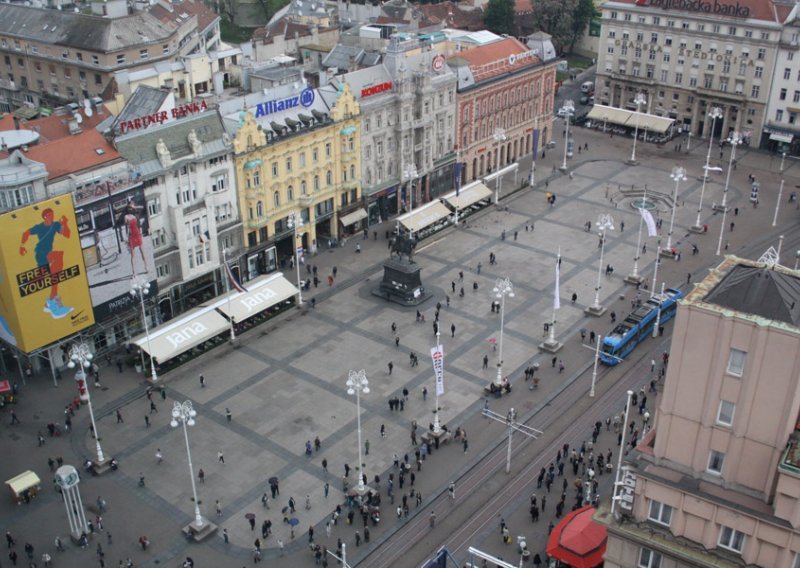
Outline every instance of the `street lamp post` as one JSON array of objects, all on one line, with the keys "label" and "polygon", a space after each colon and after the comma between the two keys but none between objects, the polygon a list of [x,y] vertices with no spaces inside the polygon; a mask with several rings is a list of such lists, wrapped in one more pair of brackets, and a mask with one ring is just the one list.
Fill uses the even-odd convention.
[{"label": "street lamp post", "polygon": [[782,174],[784,170],[784,163],[786,155],[786,152],[782,152],[781,157],[780,169],[780,173]]},{"label": "street lamp post", "polygon": [[[439,415],[439,389],[436,375],[434,372],[434,382],[435,404],[433,428],[433,434],[439,435],[441,431],[441,425]],[[440,327],[438,324],[436,327],[437,349],[441,355],[442,352],[440,337]]]},{"label": "street lamp post", "polygon": [[639,116],[640,106],[647,103],[647,100],[644,94],[640,92],[638,93],[633,102],[636,104],[636,108],[637,118],[635,126],[635,131],[633,144],[631,157],[628,163],[631,165],[636,165],[637,163],[635,157],[636,146],[638,135],[639,120]]},{"label": "street lamp post", "polygon": [[415,195],[415,187],[414,180],[418,178],[418,171],[415,164],[411,163],[406,165],[403,170],[403,177],[409,184],[408,198],[409,200],[409,213],[413,212],[413,203]]},{"label": "street lamp post", "polygon": [[599,231],[601,253],[599,261],[597,285],[595,291],[596,291],[594,303],[585,310],[591,315],[600,316],[605,313],[605,309],[600,303],[600,298],[601,280],[606,233],[609,230],[614,230],[613,217],[607,214],[601,214],[598,219],[596,225]]},{"label": "street lamp post", "polygon": [[777,220],[779,212],[779,207],[781,202],[784,185],[784,179],[781,179],[778,197],[777,199],[776,206],[772,222],[772,226],[775,227],[777,223]]},{"label": "street lamp post", "polygon": [[[644,220],[644,216],[641,210],[639,210],[640,215],[640,219],[637,237],[637,242],[634,259],[634,264],[632,272],[625,279],[626,282],[637,285],[641,284],[642,278],[639,274],[638,265],[638,261],[640,257],[642,231]],[[642,209],[647,205],[647,186],[646,183],[642,199]]]},{"label": "street lamp post", "polygon": [[149,292],[150,286],[149,282],[143,277],[137,277],[132,280],[130,295],[139,297],[142,315],[142,320],[145,330],[148,349],[148,354],[150,357],[151,380],[154,384],[158,380],[155,363],[155,359],[152,353],[149,330],[146,314],[144,298]]},{"label": "street lamp post", "polygon": [[687,140],[687,153],[689,153],[691,148],[691,142],[692,134],[691,129],[688,133]]},{"label": "street lamp post", "polygon": [[504,313],[505,297],[514,298],[513,285],[509,278],[498,278],[492,291],[500,301],[501,322],[500,329],[499,354],[497,365],[497,374],[495,384],[499,389],[502,385],[503,345],[504,327]]},{"label": "street lamp post", "polygon": [[78,383],[82,395],[81,399],[86,401],[88,405],[92,429],[94,435],[96,455],[97,459],[94,465],[98,468],[106,462],[100,443],[100,436],[96,424],[91,396],[85,370],[90,367],[93,356],[88,345],[84,343],[77,343],[70,349],[69,354],[70,360],[67,365],[71,369],[78,368],[75,375],[75,379]]},{"label": "street lamp post", "polygon": [[[495,143],[499,144],[507,140],[507,137],[505,133],[505,130],[501,128],[497,128],[494,133],[493,136]],[[502,177],[500,174],[497,178],[495,184],[495,197],[494,201],[496,206],[499,202],[499,197],[502,181]],[[503,168],[500,162],[499,152],[495,163],[495,167],[498,171]]]},{"label": "street lamp post", "polygon": [[564,115],[566,125],[565,134],[564,151],[563,162],[561,168],[562,172],[567,170],[567,159],[569,136],[569,132],[570,118],[575,110],[574,102],[571,100],[566,100],[560,110],[560,113]]},{"label": "street lamp post", "polygon": [[705,188],[709,177],[710,159],[715,127],[717,119],[722,118],[723,114],[719,107],[713,107],[708,114],[712,121],[712,126],[710,132],[707,153],[702,182],[700,198],[697,213],[696,224],[690,229],[697,233],[701,233],[703,230],[701,223],[701,215]]},{"label": "street lamp post", "polygon": [[301,215],[297,213],[293,213],[287,218],[287,222],[290,229],[293,229],[293,241],[295,257],[295,263],[298,292],[298,300],[297,304],[298,308],[303,305],[302,292],[302,287],[300,279],[300,256],[298,242],[298,230],[303,227],[304,223]]},{"label": "street lamp post", "polygon": [[630,407],[633,394],[634,394],[632,390],[628,390],[625,411],[625,416],[622,429],[622,437],[620,443],[620,448],[618,452],[618,461],[615,476],[615,480],[612,493],[611,515],[615,513],[617,498],[617,490],[620,483],[621,466],[623,454],[625,453],[625,441]]},{"label": "street lamp post", "polygon": [[731,145],[731,153],[729,161],[729,166],[723,193],[723,198],[721,206],[722,214],[723,213],[716,255],[720,255],[726,219],[727,207],[727,195],[731,173],[735,159],[736,147],[740,144],[742,140],[738,131],[732,131],[729,136],[728,141]]},{"label": "street lamp post", "polygon": [[177,428],[179,424],[182,425],[186,448],[194,505],[194,511],[195,517],[193,526],[198,531],[202,530],[206,522],[201,515],[194,476],[187,426],[194,426],[195,422],[196,412],[193,407],[192,402],[188,400],[182,403],[175,400],[172,412],[172,419],[170,422],[171,427]]},{"label": "street lamp post", "polygon": [[348,378],[346,382],[347,389],[347,393],[351,395],[355,394],[357,407],[357,426],[358,448],[359,463],[358,472],[359,477],[358,484],[358,490],[359,494],[363,494],[366,489],[364,481],[364,472],[365,466],[362,456],[362,438],[360,414],[360,395],[370,393],[369,384],[364,369],[357,371],[349,371]]},{"label": "street lamp post", "polygon": [[671,213],[670,226],[668,234],[667,251],[671,253],[672,249],[672,244],[671,240],[673,235],[674,221],[677,204],[679,185],[681,181],[687,181],[686,173],[686,169],[682,167],[674,167],[670,175],[670,178],[675,181],[675,189],[673,195],[672,211]]},{"label": "street lamp post", "polygon": [[599,355],[600,347],[602,343],[603,339],[603,335],[598,335],[597,339],[593,369],[592,378],[589,396],[593,398],[596,393],[596,384],[598,368],[599,360]]}]

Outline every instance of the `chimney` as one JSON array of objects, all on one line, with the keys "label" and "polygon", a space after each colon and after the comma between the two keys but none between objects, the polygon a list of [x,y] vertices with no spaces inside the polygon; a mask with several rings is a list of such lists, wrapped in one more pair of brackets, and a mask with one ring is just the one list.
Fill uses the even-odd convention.
[{"label": "chimney", "polygon": [[20,128],[20,122],[19,118],[15,115],[14,114],[13,119],[15,130],[19,130]]}]

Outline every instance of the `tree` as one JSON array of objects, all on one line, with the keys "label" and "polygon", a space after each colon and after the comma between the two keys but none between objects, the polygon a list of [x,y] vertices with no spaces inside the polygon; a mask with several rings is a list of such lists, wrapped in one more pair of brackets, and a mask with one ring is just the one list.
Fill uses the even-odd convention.
[{"label": "tree", "polygon": [[592,19],[596,15],[597,11],[594,6],[593,0],[577,0],[573,15],[572,38],[571,38],[569,51],[572,52],[576,43],[585,32]]},{"label": "tree", "polygon": [[513,30],[515,11],[515,5],[514,0],[489,0],[484,17],[484,25],[491,31],[497,34],[511,34]]},{"label": "tree", "polygon": [[551,35],[553,44],[557,53],[562,53],[573,43],[574,17],[577,6],[579,0],[537,0],[532,7],[532,16],[534,27]]}]

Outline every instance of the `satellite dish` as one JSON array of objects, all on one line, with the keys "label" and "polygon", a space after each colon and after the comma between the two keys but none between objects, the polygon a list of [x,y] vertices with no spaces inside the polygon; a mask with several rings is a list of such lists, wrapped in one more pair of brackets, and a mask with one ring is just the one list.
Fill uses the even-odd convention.
[{"label": "satellite dish", "polygon": [[83,118],[82,115],[78,112],[76,112],[74,116],[75,119],[78,125],[79,123],[79,125],[83,122]]},{"label": "satellite dish", "polygon": [[83,103],[84,105],[84,111],[87,117],[91,117],[93,115],[93,111],[90,105],[90,103],[88,99],[84,99]]}]

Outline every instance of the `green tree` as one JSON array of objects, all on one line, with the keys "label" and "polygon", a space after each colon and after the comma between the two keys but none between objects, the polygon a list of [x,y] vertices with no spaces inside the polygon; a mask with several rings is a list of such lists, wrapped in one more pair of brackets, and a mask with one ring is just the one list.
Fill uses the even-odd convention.
[{"label": "green tree", "polygon": [[514,0],[489,0],[484,17],[484,25],[491,31],[497,34],[511,34],[513,30],[515,11],[515,7]]},{"label": "green tree", "polygon": [[574,17],[577,6],[579,0],[537,0],[532,7],[532,17],[534,28],[541,30],[551,35],[556,52],[560,54],[573,44],[574,26]]},{"label": "green tree", "polygon": [[576,5],[573,11],[572,36],[569,46],[569,51],[572,52],[576,43],[585,32],[591,21],[597,11],[594,6],[593,0],[577,0]]}]

